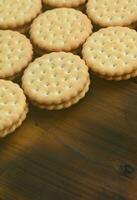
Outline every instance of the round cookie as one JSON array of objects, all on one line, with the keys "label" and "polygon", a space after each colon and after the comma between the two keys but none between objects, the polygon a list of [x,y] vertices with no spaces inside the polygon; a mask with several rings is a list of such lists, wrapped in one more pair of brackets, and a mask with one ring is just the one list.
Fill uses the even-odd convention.
[{"label": "round cookie", "polygon": [[43,3],[48,6],[56,8],[54,7],[69,7],[67,8],[75,7],[79,7],[80,5],[85,3],[87,1],[85,0],[43,0]]},{"label": "round cookie", "polygon": [[27,0],[29,1],[23,0],[5,0],[3,1],[4,0],[0,1],[0,29],[14,29],[29,23],[40,13],[42,5],[41,2],[41,0]]},{"label": "round cookie", "polygon": [[115,1],[111,0],[88,0],[87,7],[87,13],[92,22],[101,26],[101,27],[116,26],[127,26],[132,24],[135,22],[137,22],[137,11],[136,13],[137,7],[137,0],[119,0]]},{"label": "round cookie", "polygon": [[89,77],[88,68],[83,60],[78,56],[71,53],[60,52],[47,54],[37,59],[29,65],[29,66],[25,71],[22,80],[22,86],[26,95],[28,96],[32,103],[36,105],[41,108],[52,109],[56,110],[69,107],[73,104],[78,102],[82,98],[84,97],[89,88],[90,81]]},{"label": "round cookie", "polygon": [[118,81],[123,80],[127,80],[131,78],[137,77],[137,70],[136,70],[130,74],[126,74],[122,76],[111,76],[113,77],[107,76],[103,76],[99,74],[98,75],[98,76],[107,80],[113,80]]},{"label": "round cookie", "polygon": [[135,30],[125,27],[110,27],[108,28],[100,29],[99,31],[94,33],[91,37],[89,37],[83,47],[82,54],[84,59],[91,70],[96,74],[107,79],[116,80],[127,79],[136,76],[137,66],[137,33]]},{"label": "round cookie", "polygon": [[10,79],[20,73],[26,67],[32,59],[32,53],[33,55],[32,46],[28,38],[27,37],[17,32],[8,30],[0,30],[0,78],[3,79]]},{"label": "round cookie", "polygon": [[90,21],[85,14],[77,10],[69,8],[59,8],[51,10],[50,10],[40,15],[34,21],[31,27],[30,34],[31,39],[34,45],[43,50],[48,51],[46,52],[59,51],[65,51],[67,52],[76,49],[81,46],[92,32],[92,26]]},{"label": "round cookie", "polygon": [[2,80],[0,78],[0,137],[3,137],[11,133],[12,132],[21,125],[25,118],[28,111],[28,107],[26,102],[26,98],[21,88],[16,84],[10,81]]}]

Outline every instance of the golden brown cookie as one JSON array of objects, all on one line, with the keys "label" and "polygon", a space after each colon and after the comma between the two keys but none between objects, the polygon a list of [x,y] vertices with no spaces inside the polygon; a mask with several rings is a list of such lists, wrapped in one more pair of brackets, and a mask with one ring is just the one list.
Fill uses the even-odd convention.
[{"label": "golden brown cookie", "polygon": [[78,102],[82,98],[84,97],[89,88],[90,81],[89,76],[88,69],[83,60],[78,56],[74,55],[71,53],[60,52],[58,53],[53,53],[47,54],[37,59],[29,65],[29,67],[25,71],[22,80],[22,86],[26,95],[27,95],[31,102],[41,108],[52,109],[56,110],[66,108]]},{"label": "golden brown cookie", "polygon": [[34,18],[40,13],[42,5],[41,2],[41,0],[1,0],[0,3],[0,29],[18,29],[18,27],[22,27],[27,24],[31,23]]},{"label": "golden brown cookie", "polygon": [[0,78],[0,137],[3,137],[11,133],[12,132],[21,125],[25,118],[28,111],[28,107],[26,102],[26,98],[21,88],[16,84],[10,81],[2,80]]},{"label": "golden brown cookie", "polygon": [[0,30],[0,78],[3,79],[10,79],[12,78],[24,70],[32,59],[32,53],[33,55],[32,46],[30,42],[28,38],[23,35],[17,32],[8,30]]},{"label": "golden brown cookie", "polygon": [[114,0],[116,1],[110,0],[88,0],[87,7],[87,13],[92,22],[101,26],[101,27],[118,26],[128,26],[136,22],[137,22],[137,11],[136,13],[137,7],[137,0]]},{"label": "golden brown cookie", "polygon": [[101,29],[99,31],[94,33],[91,37],[89,37],[83,47],[82,53],[84,59],[91,70],[96,74],[107,79],[116,79],[118,80],[132,78],[130,77],[136,76],[137,66],[137,33],[135,30],[127,28],[128,27],[111,27],[107,28]]},{"label": "golden brown cookie", "polygon": [[38,47],[38,48],[47,51],[45,52],[60,51],[67,51],[65,52],[71,51],[78,48],[84,43],[87,38],[92,32],[92,26],[90,21],[85,14],[77,10],[69,8],[59,8],[47,11],[39,16],[39,17],[35,19],[31,27],[30,34],[31,39],[34,45]]}]

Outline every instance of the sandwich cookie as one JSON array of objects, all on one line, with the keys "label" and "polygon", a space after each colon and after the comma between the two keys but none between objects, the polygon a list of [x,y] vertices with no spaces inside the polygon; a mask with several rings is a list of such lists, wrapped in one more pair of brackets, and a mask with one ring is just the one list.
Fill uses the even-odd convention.
[{"label": "sandwich cookie", "polygon": [[27,37],[15,31],[7,30],[0,30],[0,79],[12,79],[15,77],[24,70],[32,59],[32,53],[33,55],[32,46],[29,40]]},{"label": "sandwich cookie", "polygon": [[125,27],[110,27],[108,28],[100,29],[100,30],[96,32],[90,37],[87,40],[83,47],[82,54],[85,61],[88,66],[92,71],[92,72],[101,77],[110,80],[124,80],[137,76],[137,33],[135,30]]},{"label": "sandwich cookie", "polygon": [[41,108],[51,110],[59,110],[65,108],[67,108],[76,103],[85,96],[89,88],[90,81],[89,77],[88,68],[83,60],[78,56],[71,53],[59,52],[55,52],[53,53],[47,54],[37,59],[29,65],[29,66],[25,71],[22,80],[22,86],[25,93],[33,104]]},{"label": "sandwich cookie", "polygon": [[22,32],[26,32],[27,31],[29,26],[33,19],[37,17],[37,16],[41,11],[42,5],[41,0],[31,0],[25,1],[27,0],[1,0],[0,3],[0,29],[5,29],[18,30]]},{"label": "sandwich cookie", "polygon": [[38,16],[34,21],[31,27],[30,34],[30,36],[31,40],[35,47],[46,52],[54,52],[63,51],[67,52],[72,51],[78,48],[82,45],[92,32],[92,26],[90,21],[87,16],[80,11],[74,9],[68,8],[58,8],[56,9],[50,10]]},{"label": "sandwich cookie", "polygon": [[26,102],[26,98],[24,94],[22,89],[16,84],[10,81],[0,79],[0,137],[4,137],[9,134],[15,131],[22,123],[25,119],[28,111],[28,107]]},{"label": "sandwich cookie", "polygon": [[133,25],[137,24],[137,11],[136,13],[137,7],[137,0],[119,0],[115,1],[111,0],[88,0],[87,7],[87,13],[89,17],[95,25],[96,24],[100,26],[100,27],[119,26],[129,26],[134,27]]}]

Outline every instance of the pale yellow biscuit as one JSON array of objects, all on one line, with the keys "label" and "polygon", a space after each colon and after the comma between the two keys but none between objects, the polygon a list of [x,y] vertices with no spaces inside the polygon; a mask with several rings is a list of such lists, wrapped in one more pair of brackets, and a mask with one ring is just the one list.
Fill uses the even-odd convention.
[{"label": "pale yellow biscuit", "polygon": [[44,2],[47,6],[54,7],[71,7],[69,8],[73,7],[77,7],[80,6],[80,5],[85,3],[87,1],[85,0],[43,0],[43,4]]},{"label": "pale yellow biscuit", "polygon": [[26,118],[26,116],[28,112],[28,107],[27,105],[22,115],[20,116],[19,121],[12,125],[12,126],[5,129],[1,131],[0,132],[0,138],[4,137],[12,133],[19,127],[20,127],[23,122]]},{"label": "pale yellow biscuit", "polygon": [[114,26],[125,26],[130,25],[135,22],[137,21],[137,0],[96,0],[88,0],[87,7],[87,13],[89,17],[94,23],[99,25],[103,27]]},{"label": "pale yellow biscuit", "polygon": [[53,53],[47,54],[37,59],[29,65],[29,66],[25,71],[22,80],[22,86],[26,95],[28,96],[30,100],[36,104],[41,105],[43,105],[48,108],[52,108],[53,106],[53,109],[57,107],[61,104],[61,105],[65,104],[69,102],[73,105],[73,99],[78,98],[76,97],[81,98],[80,94],[82,91],[86,93],[86,89],[85,88],[89,82],[89,78],[88,67],[86,66],[84,61],[78,56],[71,53],[68,53],[61,52],[57,53]]},{"label": "pale yellow biscuit", "polygon": [[34,45],[35,45],[41,49],[45,50],[49,52],[56,51],[71,51],[81,46],[92,32],[92,26],[90,21],[85,14],[77,10],[69,8],[59,8],[47,11],[39,16],[39,17],[35,19],[31,27],[30,34],[31,39]]},{"label": "pale yellow biscuit", "polygon": [[33,101],[32,103],[38,107],[42,109],[54,110],[58,110],[70,107],[71,106],[74,104],[75,104],[80,101],[80,99],[84,98],[84,97],[88,91],[89,89],[90,81],[88,81],[88,82],[82,91],[75,97],[70,100],[65,102],[66,103],[62,103],[57,105],[48,105],[44,104],[46,105],[38,104],[38,103]]},{"label": "pale yellow biscuit", "polygon": [[11,29],[19,27],[29,23],[40,13],[42,5],[41,4],[41,0],[1,0],[0,3],[0,29]]},{"label": "pale yellow biscuit", "polygon": [[2,137],[14,131],[16,127],[18,127],[22,123],[26,116],[27,112],[27,107],[26,98],[21,88],[16,84],[10,81],[8,81],[0,79],[0,137]]},{"label": "pale yellow biscuit", "polygon": [[84,59],[89,67],[93,72],[102,76],[109,77],[119,77],[121,76],[133,74],[137,69],[137,33],[135,30],[127,28],[128,27],[110,27],[108,28],[100,29],[99,31],[94,33],[91,37],[89,37],[83,47],[82,53]]},{"label": "pale yellow biscuit", "polygon": [[17,32],[8,30],[0,30],[0,78],[7,79],[9,79],[15,76],[23,70],[28,65],[32,58],[33,51],[32,50],[32,46],[28,38],[23,35]]},{"label": "pale yellow biscuit", "polygon": [[111,77],[107,76],[103,76],[99,74],[95,74],[102,78],[106,79],[107,80],[113,80],[118,81],[123,80],[127,80],[131,78],[137,77],[137,70],[135,71],[130,74],[126,74],[122,76],[113,76]]}]

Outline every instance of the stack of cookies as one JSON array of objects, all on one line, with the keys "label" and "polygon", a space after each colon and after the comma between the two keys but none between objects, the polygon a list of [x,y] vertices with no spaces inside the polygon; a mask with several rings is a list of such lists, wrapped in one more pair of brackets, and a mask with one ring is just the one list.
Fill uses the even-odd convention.
[{"label": "stack of cookies", "polygon": [[[6,136],[20,126],[26,117],[28,110],[28,105],[26,101],[26,97],[34,105],[42,109],[57,110],[67,108],[78,102],[85,96],[89,89],[90,83],[90,79],[88,70],[90,69],[92,73],[102,78],[109,80],[125,80],[137,76],[137,33],[135,30],[137,23],[137,0],[120,0],[116,1],[108,0],[33,0],[1,0],[0,3],[0,137]],[[22,88],[14,82],[16,77],[21,77],[22,83]],[[96,25],[100,30],[94,33]],[[85,7],[87,8],[85,13],[81,12]]]}]

